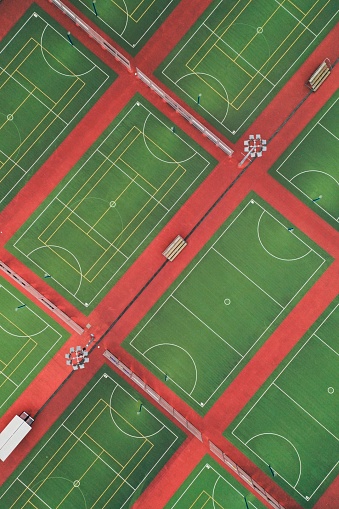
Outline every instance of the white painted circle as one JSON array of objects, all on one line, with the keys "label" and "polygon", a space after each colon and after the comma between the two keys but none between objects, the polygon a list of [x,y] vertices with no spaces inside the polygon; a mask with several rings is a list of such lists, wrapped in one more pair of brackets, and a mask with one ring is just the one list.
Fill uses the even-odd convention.
[{"label": "white painted circle", "polygon": [[110,200],[110,207],[112,208],[116,207],[116,203],[113,199],[111,202]]},{"label": "white painted circle", "polygon": [[8,114],[7,117],[8,122],[9,121],[13,121],[14,117],[13,118],[13,114]]},{"label": "white painted circle", "polygon": [[224,300],[224,304],[227,306],[230,305],[231,301],[229,298],[227,298]]},{"label": "white painted circle", "polygon": [[257,27],[257,33],[259,34],[263,33],[263,29],[260,25],[260,27]]},{"label": "white painted circle", "polygon": [[328,389],[328,393],[331,394],[335,393],[334,392],[334,388],[333,387],[329,387]]},{"label": "white painted circle", "polygon": [[80,486],[80,481],[79,480],[75,480],[73,483],[73,486],[77,488],[78,487]]}]

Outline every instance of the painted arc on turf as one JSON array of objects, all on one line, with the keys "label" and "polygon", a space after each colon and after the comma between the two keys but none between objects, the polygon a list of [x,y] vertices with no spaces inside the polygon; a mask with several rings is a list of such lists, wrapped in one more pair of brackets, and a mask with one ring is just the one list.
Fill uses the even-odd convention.
[{"label": "painted arc on turf", "polygon": [[[79,77],[89,73],[94,70],[96,66],[94,64],[93,67],[88,70],[84,72],[79,74],[73,73],[67,74],[69,73],[63,73],[57,70],[48,62],[44,52],[43,39],[45,35],[45,32],[48,27],[48,25],[46,25],[41,35],[40,46],[42,58],[43,58],[47,66],[56,73],[63,76],[68,77]],[[62,63],[61,65],[66,68]],[[64,39],[67,44],[66,39]],[[62,36],[59,33],[60,37]]]},{"label": "painted arc on turf", "polygon": [[74,297],[78,292],[81,286],[82,282],[83,274],[81,266],[76,256],[70,251],[68,249],[61,246],[55,245],[44,245],[46,246],[41,246],[36,248],[29,252],[26,256],[30,259],[31,254],[41,249],[52,248],[64,250],[72,256],[78,265],[79,269],[79,273],[80,279],[79,284],[77,290],[73,293]]},{"label": "painted arc on turf", "polygon": [[[120,233],[116,237],[114,240],[110,241],[108,239],[104,239],[112,246],[114,245],[123,232],[124,228],[124,225],[122,217],[119,211],[117,206],[117,202],[114,200],[109,201],[109,202],[105,199],[94,196],[88,196],[85,198],[79,199],[75,201],[70,203],[69,207],[74,214],[78,204],[82,205],[85,201],[90,200],[96,200],[103,201],[107,206],[107,210],[111,210],[111,212],[118,215],[121,225]],[[95,231],[95,224],[93,228],[88,222],[84,220],[82,216],[78,215],[78,217],[84,221],[90,228],[90,231],[93,230]]]},{"label": "painted arc on turf", "polygon": [[[114,424],[119,430],[119,431],[125,435],[131,437],[129,438],[142,439],[149,438],[159,433],[164,429],[165,425],[163,424],[161,428],[157,431],[151,434],[146,434],[148,435],[141,434],[141,436],[134,435],[126,432],[120,427],[119,427],[114,418],[112,412],[112,399],[114,394],[116,390],[119,386],[117,384],[112,391],[110,398],[109,404],[109,408],[110,414],[112,421]],[[144,407],[144,411],[148,411],[145,409]],[[131,397],[133,396],[128,395]]]},{"label": "painted arc on turf", "polygon": [[[227,91],[225,87],[221,82],[219,79],[208,73],[200,72],[191,72],[193,73],[188,73],[184,75],[174,82],[178,86],[178,82],[183,79],[189,76],[208,76],[213,79],[220,85],[223,90],[225,94],[226,104],[227,104],[226,111],[222,119],[217,121],[221,123],[223,123],[224,122],[228,114],[229,108],[229,100]],[[208,111],[203,105],[202,108],[208,112]]]},{"label": "painted arc on turf", "polygon": [[[147,122],[149,118],[150,117],[155,118],[153,119],[160,121],[151,113],[149,113],[146,118],[143,125],[142,136],[143,134],[143,140],[146,147],[146,148],[153,157],[158,160],[167,164],[180,164],[186,162],[191,159],[195,156],[195,155],[194,151],[193,154],[189,157],[185,159],[181,160],[177,160],[169,161],[161,158],[155,155],[151,150],[148,145],[146,141],[146,137],[145,132]],[[171,132],[170,128],[168,132]]]},{"label": "painted arc on turf", "polygon": [[[285,258],[279,257],[270,252],[264,245],[261,239],[260,234],[260,230],[261,220],[264,215],[267,211],[263,211],[258,221],[257,228],[257,234],[259,242],[261,246],[267,254],[274,258],[279,260],[282,261],[291,262],[299,260],[305,257],[309,254],[311,253],[312,249],[310,249],[303,255],[298,257],[292,258]],[[282,227],[281,225],[278,226]]]},{"label": "painted arc on turf", "polygon": [[221,477],[219,474],[213,486],[212,493],[212,497],[213,509],[217,509],[215,505],[215,491],[217,484],[219,481]]},{"label": "painted arc on turf", "polygon": [[30,338],[38,335],[43,333],[45,330],[49,328],[49,325],[45,325],[47,326],[45,327],[38,332],[30,334],[20,335],[12,333],[7,330],[0,324],[0,329],[1,329],[7,334],[14,337],[21,338]]},{"label": "painted arc on turf", "polygon": [[245,442],[245,443],[248,447],[249,442],[259,437],[266,435],[271,435],[280,438],[284,440],[292,447],[296,454],[298,460],[299,466],[299,472],[297,480],[293,486],[295,489],[299,482],[301,475],[302,465],[300,456],[297,449],[291,441],[285,437],[279,434],[271,432],[265,432],[267,433],[262,433],[255,435]]},{"label": "painted arc on turf", "polygon": [[305,170],[301,172],[298,173],[289,180],[291,181],[301,175],[307,173],[313,173],[311,172],[319,173],[325,175],[325,176],[333,179],[339,187],[339,183],[334,176],[329,174],[329,173],[319,170],[315,170],[313,169],[311,170]]},{"label": "painted arc on turf", "polygon": [[124,10],[120,8],[120,13],[122,10],[126,16],[125,26],[121,32],[117,32],[118,34],[118,35],[122,36],[124,33],[127,27],[129,18],[129,13],[127,5],[125,0],[122,0],[125,7],[125,12]]},{"label": "painted arc on turf", "polygon": [[[197,383],[197,369],[196,364],[192,356],[187,351],[187,350],[180,346],[172,343],[160,343],[150,347],[147,349],[142,353],[144,357],[148,359],[146,355],[147,352],[157,347],[168,346],[176,347],[177,348],[183,351],[191,360],[194,368],[195,374],[195,379],[192,390],[187,394],[192,395]],[[171,379],[175,381],[172,376],[171,375]]]}]

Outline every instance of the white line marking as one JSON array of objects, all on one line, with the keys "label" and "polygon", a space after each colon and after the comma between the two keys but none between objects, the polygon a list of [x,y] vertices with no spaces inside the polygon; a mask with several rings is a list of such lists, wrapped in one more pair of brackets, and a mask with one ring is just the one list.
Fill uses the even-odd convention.
[{"label": "white line marking", "polygon": [[236,270],[255,286],[266,295],[281,308],[284,309],[284,306],[281,304],[276,300],[256,283],[244,273],[217,250],[214,247],[210,248],[214,251],[222,258],[227,262]]},{"label": "white line marking", "polygon": [[209,326],[200,318],[188,308],[181,302],[172,294],[172,298],[187,311],[193,316],[208,329],[215,335],[220,339],[242,358],[243,358],[243,355],[239,352],[221,336]]},{"label": "white line marking", "polygon": [[143,439],[147,438],[147,439],[159,433],[164,429],[164,425],[157,431],[151,434],[149,434],[145,435],[140,432],[142,436],[134,435],[131,434],[126,432],[120,427],[119,427],[114,418],[112,412],[113,405],[112,404],[112,399],[115,392],[118,387],[120,387],[121,386],[117,385],[113,388],[110,398],[109,403],[109,410],[112,421],[117,428],[118,428],[121,433],[134,439]]},{"label": "white line marking", "polygon": [[[196,386],[198,374],[198,371],[194,359],[186,349],[174,343],[171,343],[166,342],[162,343],[159,343],[152,346],[146,349],[142,354],[143,356],[151,362],[149,358],[145,354],[154,348],[158,347],[167,346],[172,346],[177,348],[185,352],[191,360],[195,371],[195,380],[193,386],[193,387],[189,393],[186,393],[190,395],[193,393],[193,392]],[[175,382],[175,381],[171,375],[171,380]],[[161,371],[159,367],[158,369]],[[180,386],[176,383],[176,385]]]},{"label": "white line marking", "polygon": [[[291,262],[299,260],[305,257],[312,252],[312,249],[311,249],[303,255],[299,257],[293,258],[285,258],[279,257],[270,252],[264,245],[261,239],[260,234],[260,230],[261,220],[264,215],[267,211],[263,211],[258,221],[257,226],[257,232],[258,240],[261,246],[268,255],[272,257],[281,261]],[[293,232],[291,232],[292,234],[293,236]]]}]

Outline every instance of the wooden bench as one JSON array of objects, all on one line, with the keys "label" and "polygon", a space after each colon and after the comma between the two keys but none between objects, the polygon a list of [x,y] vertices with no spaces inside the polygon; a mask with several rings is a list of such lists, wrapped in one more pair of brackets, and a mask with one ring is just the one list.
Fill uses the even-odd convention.
[{"label": "wooden bench", "polygon": [[318,90],[321,85],[327,78],[330,74],[331,73],[331,69],[329,65],[325,60],[314,72],[309,79],[307,83],[307,86],[314,92]]},{"label": "wooden bench", "polygon": [[187,243],[179,234],[170,244],[164,251],[162,254],[170,261],[172,262],[186,246],[188,244]]}]

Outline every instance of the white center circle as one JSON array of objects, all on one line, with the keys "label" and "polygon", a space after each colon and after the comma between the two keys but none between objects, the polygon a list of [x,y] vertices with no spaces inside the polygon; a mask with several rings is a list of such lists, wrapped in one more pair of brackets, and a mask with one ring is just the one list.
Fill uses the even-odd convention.
[{"label": "white center circle", "polygon": [[78,487],[80,486],[80,481],[79,480],[75,480],[73,483],[73,486],[77,488]]},{"label": "white center circle", "polygon": [[333,387],[329,387],[328,389],[328,393],[331,394],[335,393],[334,392],[334,388]]},{"label": "white center circle", "polygon": [[230,306],[231,300],[228,298],[227,298],[224,300],[224,304],[228,306],[229,304]]},{"label": "white center circle", "polygon": [[114,200],[110,202],[110,207],[112,208],[116,207],[116,203]]},{"label": "white center circle", "polygon": [[13,114],[8,114],[7,117],[8,122],[9,121],[13,121],[13,117],[14,119]]},{"label": "white center circle", "polygon": [[258,27],[257,29],[257,33],[259,34],[263,33],[263,28],[262,27]]}]

